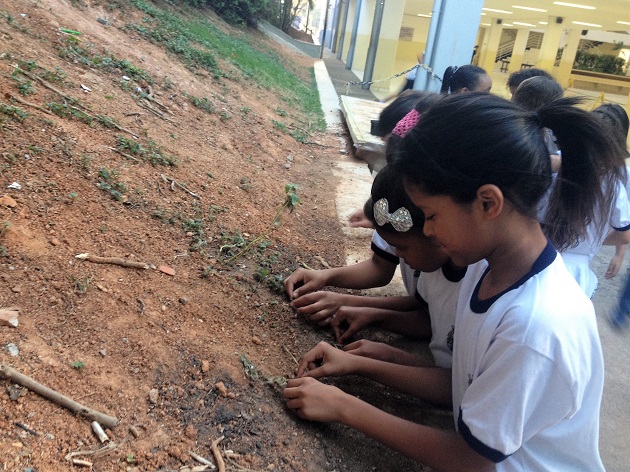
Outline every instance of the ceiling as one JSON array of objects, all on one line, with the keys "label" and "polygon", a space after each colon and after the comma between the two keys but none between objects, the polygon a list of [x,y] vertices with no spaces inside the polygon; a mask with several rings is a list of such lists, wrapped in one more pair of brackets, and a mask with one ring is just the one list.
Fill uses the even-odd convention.
[{"label": "ceiling", "polygon": [[[531,24],[540,29],[545,28],[545,24],[539,23],[549,21],[549,17],[562,17],[566,29],[582,29],[622,32],[630,32],[630,0],[564,0],[565,2],[595,7],[596,9],[590,10],[553,4],[555,0],[485,0],[483,8],[508,11],[512,14],[484,10],[480,20],[481,24],[489,24],[492,18],[503,19],[503,24],[507,26],[532,28]],[[430,14],[433,6],[433,0],[406,0],[405,15],[425,15]],[[547,10],[544,12],[513,8],[519,6]],[[467,0],[459,0],[464,6]],[[518,25],[513,22],[524,23],[527,25]],[[622,20],[628,24],[616,23]],[[575,24],[574,21],[588,24]]]}]

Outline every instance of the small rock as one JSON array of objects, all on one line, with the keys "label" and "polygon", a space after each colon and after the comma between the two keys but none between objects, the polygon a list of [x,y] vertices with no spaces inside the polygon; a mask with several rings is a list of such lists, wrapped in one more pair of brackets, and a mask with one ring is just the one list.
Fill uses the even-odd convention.
[{"label": "small rock", "polygon": [[227,389],[224,383],[220,381],[215,384],[215,387],[223,397],[226,397],[227,395]]},{"label": "small rock", "polygon": [[201,369],[202,373],[206,373],[209,371],[210,367],[210,362],[207,360],[203,360],[201,364]]},{"label": "small rock", "polygon": [[22,290],[21,286],[20,285],[16,285],[18,286],[15,286],[11,288],[12,292],[16,293],[20,293]]},{"label": "small rock", "polygon": [[185,305],[189,303],[189,299],[186,297],[181,297],[180,296],[179,301],[182,305]]},{"label": "small rock", "polygon": [[175,275],[175,270],[172,268],[168,266],[164,265],[159,265],[157,269],[161,272],[165,273],[166,275],[173,276]]},{"label": "small rock", "polygon": [[180,448],[176,446],[173,446],[169,448],[168,453],[171,456],[175,458],[180,458],[182,455],[181,449]]},{"label": "small rock", "polygon": [[0,325],[4,325],[8,326],[17,327],[18,325],[18,320],[19,308],[15,307],[11,307],[7,308],[0,308]]},{"label": "small rock", "polygon": [[13,401],[17,401],[21,396],[26,395],[26,389],[23,388],[15,384],[10,383],[7,387],[7,390],[9,394],[9,398]]},{"label": "small rock", "polygon": [[19,349],[17,345],[13,343],[10,343],[6,345],[6,351],[13,357],[17,357],[19,354]]},{"label": "small rock", "polygon": [[186,428],[184,433],[187,438],[192,439],[196,439],[197,435],[197,429],[192,425],[188,425]]},{"label": "small rock", "polygon": [[105,349],[102,349],[98,351],[101,356],[101,357],[105,357],[106,355],[107,354]]},{"label": "small rock", "polygon": [[17,206],[17,202],[11,197],[10,196],[5,194],[1,197],[0,198],[0,205],[12,208]]},{"label": "small rock", "polygon": [[110,22],[106,19],[99,17],[98,19],[97,17],[97,22],[105,26],[110,26]]},{"label": "small rock", "polygon": [[14,182],[7,186],[8,190],[9,189],[21,190],[22,188],[22,187],[18,182]]},{"label": "small rock", "polygon": [[257,345],[261,345],[262,343],[262,341],[258,337],[254,335],[251,339],[252,343],[253,343]]},{"label": "small rock", "polygon": [[61,244],[60,240],[56,238],[52,238],[51,241],[50,241],[53,246],[57,246]]},{"label": "small rock", "polygon": [[157,389],[154,388],[150,390],[149,395],[149,400],[151,404],[157,404],[159,397],[159,393]]}]

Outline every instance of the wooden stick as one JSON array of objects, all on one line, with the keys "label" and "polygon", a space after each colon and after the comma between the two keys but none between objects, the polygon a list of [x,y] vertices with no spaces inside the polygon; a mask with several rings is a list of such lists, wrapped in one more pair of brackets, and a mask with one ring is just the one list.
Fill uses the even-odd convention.
[{"label": "wooden stick", "polygon": [[139,159],[135,157],[121,151],[116,148],[110,147],[108,147],[108,149],[121,155],[126,158],[134,161],[138,163],[139,163],[143,162]]},{"label": "wooden stick", "polygon": [[87,110],[87,108],[81,104],[80,104],[78,100],[62,92],[37,75],[31,74],[20,67],[16,67],[17,71],[22,74],[30,78],[39,82],[46,88],[56,93],[62,97],[66,99],[72,103],[76,103],[82,110]]},{"label": "wooden stick", "polygon": [[135,261],[131,261],[125,260],[121,258],[111,257],[105,257],[95,256],[88,253],[83,253],[75,256],[75,258],[101,264],[109,264],[118,265],[124,267],[146,269],[150,269],[151,265],[146,263]]},{"label": "wooden stick", "polygon": [[164,175],[165,174],[160,174],[160,176],[165,182],[170,183],[172,191],[174,186],[177,186],[184,190],[184,191],[188,193],[195,198],[200,199],[201,197],[197,194],[194,193],[188,189],[183,185],[179,183],[174,179]]},{"label": "wooden stick", "polygon": [[193,459],[202,464],[208,466],[212,468],[215,468],[214,464],[213,464],[208,460],[192,451],[189,451],[189,454]]},{"label": "wooden stick", "polygon": [[225,464],[220,451],[217,445],[225,438],[222,436],[212,442],[211,446],[211,450],[215,459],[217,463],[217,467],[219,472],[225,472]]},{"label": "wooden stick", "polygon": [[6,365],[0,365],[0,376],[20,385],[65,408],[80,416],[88,419],[92,421],[97,421],[102,424],[111,429],[118,424],[119,420],[116,418],[97,411],[83,405],[44,385]]},{"label": "wooden stick", "polygon": [[51,116],[54,114],[48,110],[39,106],[26,101],[7,92],[6,94],[5,92],[5,98],[16,101],[17,102],[23,105],[33,108],[46,114]]}]

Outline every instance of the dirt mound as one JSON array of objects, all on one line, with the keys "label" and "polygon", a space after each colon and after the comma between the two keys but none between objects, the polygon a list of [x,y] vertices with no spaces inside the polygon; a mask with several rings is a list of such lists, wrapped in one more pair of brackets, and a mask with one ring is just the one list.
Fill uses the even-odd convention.
[{"label": "dirt mound", "polygon": [[[147,20],[137,9],[107,10],[105,6],[75,2],[2,0],[0,30],[0,131],[3,143],[0,164],[0,307],[20,307],[18,328],[0,326],[0,361],[75,400],[120,420],[119,425],[106,431],[115,448],[96,456],[84,452],[101,448],[87,421],[29,391],[2,380],[0,400],[0,464],[7,470],[69,471],[72,452],[85,451],[75,457],[92,462],[94,470],[170,470],[197,465],[188,451],[212,459],[211,442],[222,436],[229,470],[422,470],[404,459],[341,426],[301,423],[285,410],[280,387],[295,369],[295,358],[328,334],[296,318],[279,289],[281,280],[302,262],[321,268],[321,259],[335,266],[343,262],[342,239],[333,200],[335,182],[330,170],[340,146],[340,136],[312,135],[302,144],[273,124],[281,98],[236,71],[218,80],[202,70],[191,71],[171,55],[124,26],[133,21],[140,23]],[[274,49],[308,79],[312,59],[281,48],[256,32],[248,32],[261,49]],[[419,409],[415,401],[371,385],[346,381],[348,390],[371,391],[375,403],[392,400],[402,408]],[[285,201],[288,183],[297,184],[300,203],[292,213],[281,211],[281,225],[272,222]],[[75,258],[83,253],[115,260],[103,263]],[[220,28],[235,35],[244,34],[214,19]],[[300,113],[291,111],[286,119],[299,124]],[[210,97],[211,103],[193,103],[192,97]],[[226,262],[251,243],[247,253]],[[89,61],[79,51],[90,50]],[[151,268],[128,267],[140,263]]]}]

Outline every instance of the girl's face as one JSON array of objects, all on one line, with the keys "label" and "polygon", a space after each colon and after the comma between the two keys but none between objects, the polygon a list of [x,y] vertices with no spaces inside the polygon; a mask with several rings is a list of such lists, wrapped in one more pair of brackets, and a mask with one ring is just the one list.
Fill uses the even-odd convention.
[{"label": "girl's face", "polygon": [[390,245],[396,248],[396,256],[403,258],[408,265],[413,269],[425,272],[432,272],[442,267],[449,259],[448,255],[437,245],[430,239],[419,232],[405,233],[396,233],[381,231],[377,230],[378,234]]},{"label": "girl's face", "polygon": [[440,195],[431,195],[423,192],[416,186],[410,185],[407,189],[408,197],[425,213],[424,234],[436,244],[441,247],[455,265],[464,267],[485,258],[482,221],[478,217],[474,204],[464,205],[456,203],[450,196]]}]

